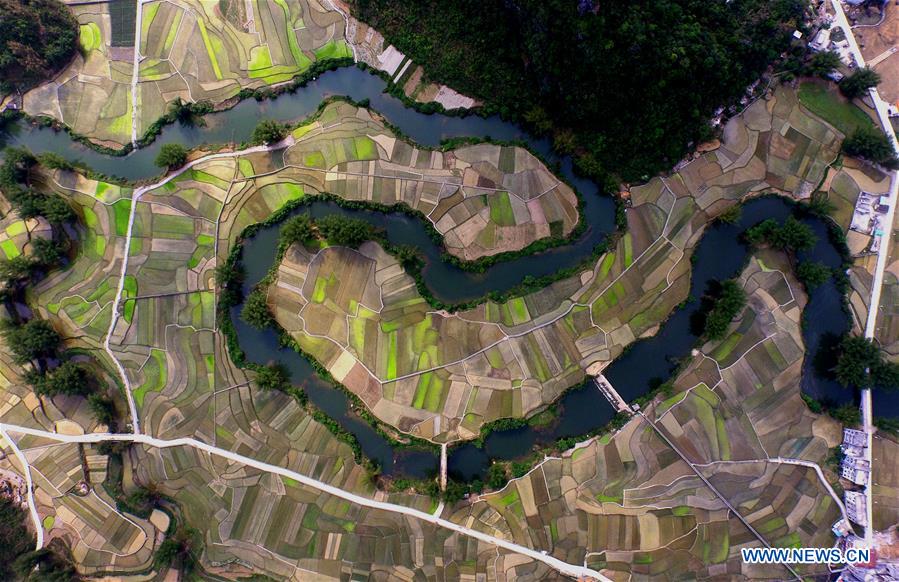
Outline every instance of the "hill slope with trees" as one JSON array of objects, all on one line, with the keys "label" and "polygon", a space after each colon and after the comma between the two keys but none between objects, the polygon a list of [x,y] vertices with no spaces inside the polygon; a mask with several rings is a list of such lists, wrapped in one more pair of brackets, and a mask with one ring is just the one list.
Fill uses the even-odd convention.
[{"label": "hill slope with trees", "polygon": [[24,90],[52,76],[70,62],[78,47],[79,29],[78,24],[71,12],[58,0],[0,0],[0,92],[5,93],[15,90]]},{"label": "hill slope with trees", "polygon": [[603,167],[630,181],[671,167],[687,152],[688,144],[710,137],[708,121],[718,107],[734,102],[790,44],[790,37],[804,17],[802,0],[739,0],[731,2],[700,0],[640,0],[621,2],[578,0],[352,0],[355,15],[384,33],[387,40],[424,67],[432,79],[472,96],[539,133],[552,133],[559,151],[574,151],[583,169],[597,176]]}]

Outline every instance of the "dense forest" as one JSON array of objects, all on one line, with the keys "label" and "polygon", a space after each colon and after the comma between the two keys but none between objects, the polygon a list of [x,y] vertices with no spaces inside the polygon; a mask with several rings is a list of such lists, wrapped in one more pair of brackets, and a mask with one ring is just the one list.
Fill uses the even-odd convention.
[{"label": "dense forest", "polygon": [[487,105],[541,133],[552,132],[558,149],[576,152],[583,169],[599,176],[603,167],[630,181],[669,168],[685,154],[689,143],[709,137],[708,121],[718,107],[734,102],[771,62],[790,46],[790,35],[802,22],[802,0],[638,0],[619,2],[584,0],[352,0],[355,14],[385,34],[386,39],[425,67],[430,78],[484,101]]},{"label": "dense forest", "polygon": [[7,93],[17,89],[24,90],[53,75],[67,64],[75,54],[79,33],[78,23],[68,9],[58,0],[0,0],[0,93]]}]

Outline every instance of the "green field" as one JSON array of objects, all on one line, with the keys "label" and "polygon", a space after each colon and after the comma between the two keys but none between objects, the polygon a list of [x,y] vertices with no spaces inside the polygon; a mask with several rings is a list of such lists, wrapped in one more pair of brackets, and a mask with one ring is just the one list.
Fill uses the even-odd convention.
[{"label": "green field", "polygon": [[830,123],[845,135],[850,135],[856,130],[863,127],[873,127],[873,120],[858,107],[851,103],[844,101],[836,92],[816,83],[805,82],[800,85],[799,92],[800,102],[812,112]]},{"label": "green field", "polygon": [[515,226],[515,219],[508,192],[497,192],[487,196],[490,209],[490,214],[491,220],[500,226]]}]

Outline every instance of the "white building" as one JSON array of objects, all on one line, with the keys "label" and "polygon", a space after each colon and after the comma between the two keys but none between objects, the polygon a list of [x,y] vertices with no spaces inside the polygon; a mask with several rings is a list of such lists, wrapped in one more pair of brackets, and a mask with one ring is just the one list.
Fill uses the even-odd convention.
[{"label": "white building", "polygon": [[850,445],[854,447],[867,447],[867,436],[864,431],[848,428],[844,428],[843,435],[843,445]]},{"label": "white building", "polygon": [[867,513],[866,498],[863,492],[850,491],[846,491],[844,497],[847,513],[850,520],[863,526],[867,526]]},{"label": "white building", "polygon": [[809,44],[811,49],[817,51],[823,51],[830,45],[830,28],[821,28]]},{"label": "white building", "polygon": [[858,485],[867,485],[869,480],[870,468],[869,462],[865,459],[852,456],[846,456],[843,460],[841,467],[841,476],[846,479]]}]

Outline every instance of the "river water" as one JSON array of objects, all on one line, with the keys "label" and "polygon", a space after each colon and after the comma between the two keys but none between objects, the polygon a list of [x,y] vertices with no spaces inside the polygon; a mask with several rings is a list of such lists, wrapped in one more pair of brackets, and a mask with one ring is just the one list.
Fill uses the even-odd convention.
[{"label": "river water", "polygon": [[[246,100],[229,110],[208,115],[204,127],[167,126],[153,144],[123,157],[106,156],[73,141],[65,133],[16,122],[0,140],[6,145],[23,145],[35,152],[51,151],[110,175],[133,180],[149,179],[159,173],[153,162],[161,144],[175,142],[194,147],[204,143],[245,142],[260,119],[295,121],[314,113],[323,98],[342,94],[358,101],[368,99],[371,106],[409,137],[422,145],[436,146],[445,138],[468,136],[524,141],[550,163],[559,165],[561,175],[582,194],[586,231],[570,244],[529,257],[500,262],[481,273],[466,272],[441,260],[442,249],[434,244],[418,219],[402,215],[343,209],[331,202],[317,202],[296,211],[319,216],[336,212],[364,218],[385,231],[391,243],[413,245],[423,251],[427,261],[422,275],[434,295],[449,303],[477,298],[492,290],[505,291],[521,283],[525,276],[539,277],[581,263],[614,228],[614,204],[610,198],[600,195],[595,184],[573,175],[570,159],[558,159],[546,139],[533,139],[515,125],[496,117],[425,115],[408,108],[386,92],[383,79],[354,67],[329,72],[295,92],[267,101]],[[675,311],[654,337],[639,341],[604,372],[623,397],[629,401],[647,392],[653,383],[668,379],[681,359],[689,355],[697,340],[689,324],[710,281],[734,277],[744,266],[748,254],[738,235],[746,228],[770,216],[782,220],[793,211],[789,202],[769,196],[745,203],[740,221],[734,225],[717,224],[708,228],[696,251],[689,301]],[[308,362],[291,350],[280,349],[274,332],[256,330],[240,321],[238,306],[231,311],[241,345],[250,360],[262,363],[278,359],[290,370],[293,381],[306,389],[310,400],[356,437],[365,455],[379,463],[385,474],[425,477],[437,471],[438,460],[430,451],[396,449],[350,410],[347,395],[317,378]],[[490,433],[481,449],[471,444],[457,445],[450,450],[449,469],[451,476],[466,481],[482,476],[492,459],[513,459],[528,454],[535,444],[583,435],[604,426],[615,412],[590,381],[567,392],[558,402],[558,418],[545,428],[526,427]],[[841,296],[832,280],[814,291],[805,312],[816,316],[807,318],[802,332],[810,355],[825,338],[845,332],[850,322],[841,307]],[[243,261],[247,274],[244,290],[248,292],[271,268],[276,252],[278,225],[262,229],[244,244]],[[806,393],[840,403],[857,401],[857,396],[815,372],[811,358],[807,358],[801,386]],[[840,256],[828,239],[826,225],[818,218],[803,218],[818,234],[818,245],[800,258],[821,261],[833,267],[840,266]],[[899,416],[899,399],[896,395],[874,393],[878,416]]]}]

